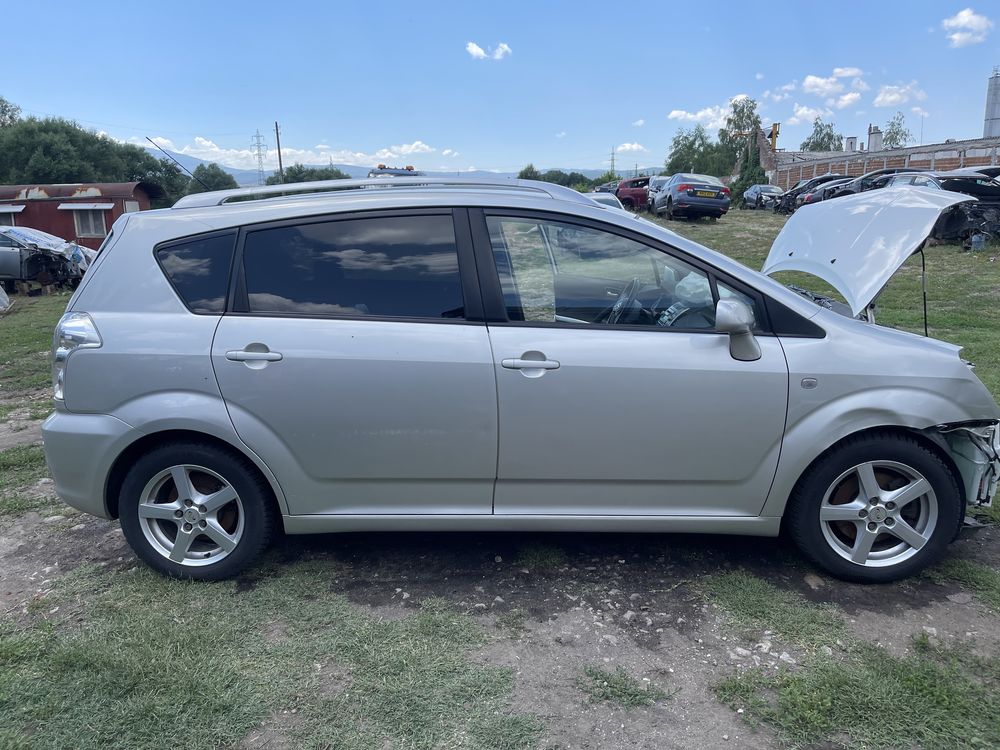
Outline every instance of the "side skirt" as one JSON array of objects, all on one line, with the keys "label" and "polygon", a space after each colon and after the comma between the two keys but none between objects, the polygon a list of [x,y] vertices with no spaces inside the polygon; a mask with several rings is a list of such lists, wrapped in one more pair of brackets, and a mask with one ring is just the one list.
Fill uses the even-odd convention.
[{"label": "side skirt", "polygon": [[662,533],[691,533],[724,534],[777,537],[780,529],[781,517],[645,516],[492,515],[331,515],[283,515],[284,530],[289,534],[330,533],[372,531],[526,531],[571,532]]}]

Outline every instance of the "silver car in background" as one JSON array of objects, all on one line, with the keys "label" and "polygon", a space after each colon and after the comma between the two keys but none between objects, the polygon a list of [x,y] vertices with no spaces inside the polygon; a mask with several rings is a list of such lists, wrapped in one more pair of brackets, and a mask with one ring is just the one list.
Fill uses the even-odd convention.
[{"label": "silver car in background", "polygon": [[823,203],[790,219],[776,241],[764,271],[810,271],[842,293],[851,314],[841,316],[766,276],[632,214],[601,206],[574,190],[540,182],[424,177],[381,181],[349,180],[243,189],[187,196],[170,209],[121,216],[57,326],[53,350],[54,413],[43,425],[45,452],[60,497],[72,507],[117,520],[137,555],[163,574],[202,579],[231,577],[253,562],[277,533],[424,530],[695,532],[776,536],[783,527],[813,562],[845,580],[888,581],[915,573],[940,557],[960,528],[967,505],[990,503],[997,480],[1000,409],[954,346],[858,320],[899,265],[920,246],[943,210],[968,197],[942,192],[888,189]]}]

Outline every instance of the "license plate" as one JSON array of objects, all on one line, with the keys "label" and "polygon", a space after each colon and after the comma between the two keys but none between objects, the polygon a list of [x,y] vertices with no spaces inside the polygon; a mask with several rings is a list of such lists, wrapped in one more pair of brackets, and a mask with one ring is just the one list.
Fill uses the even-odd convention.
[{"label": "license plate", "polygon": [[713,198],[717,196],[717,192],[700,190],[695,192],[698,197],[704,197]]}]

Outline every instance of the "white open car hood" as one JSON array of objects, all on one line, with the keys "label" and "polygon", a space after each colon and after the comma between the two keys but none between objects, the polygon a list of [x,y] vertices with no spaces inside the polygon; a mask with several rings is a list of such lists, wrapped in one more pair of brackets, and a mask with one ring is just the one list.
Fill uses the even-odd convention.
[{"label": "white open car hood", "polygon": [[914,187],[900,187],[874,190],[802,207],[791,216],[773,243],[762,270],[767,276],[779,271],[800,271],[816,276],[833,286],[844,297],[855,317],[870,304],[908,257],[919,250],[932,231],[941,214],[954,205],[977,199],[958,193]]}]

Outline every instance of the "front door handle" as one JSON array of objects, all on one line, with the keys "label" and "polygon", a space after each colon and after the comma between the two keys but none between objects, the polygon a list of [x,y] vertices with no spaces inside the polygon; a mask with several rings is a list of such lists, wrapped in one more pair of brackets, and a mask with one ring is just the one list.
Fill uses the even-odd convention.
[{"label": "front door handle", "polygon": [[508,369],[529,370],[552,370],[560,368],[560,363],[555,360],[542,360],[515,358],[503,359],[501,363],[503,367]]},{"label": "front door handle", "polygon": [[236,350],[226,351],[226,358],[231,361],[240,362],[272,362],[281,361],[283,358],[282,353],[270,351]]}]

